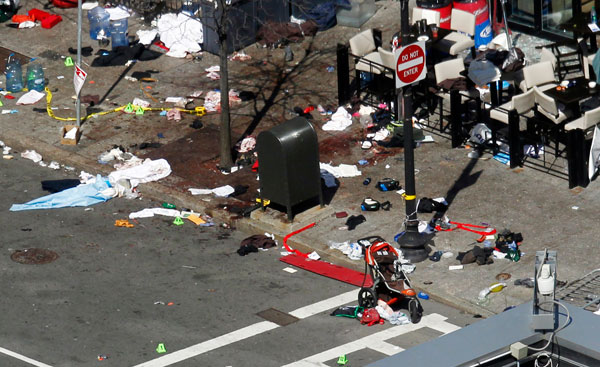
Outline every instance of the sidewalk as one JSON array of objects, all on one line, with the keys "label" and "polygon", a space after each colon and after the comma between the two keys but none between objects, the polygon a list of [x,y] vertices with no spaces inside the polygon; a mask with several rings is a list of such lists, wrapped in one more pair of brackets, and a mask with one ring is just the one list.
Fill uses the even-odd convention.
[{"label": "sidewalk", "polygon": [[[281,237],[316,220],[318,225],[293,237],[288,244],[302,251],[317,251],[324,260],[363,271],[365,262],[350,260],[338,251],[329,249],[328,242],[352,241],[371,235],[379,235],[391,242],[400,229],[406,213],[402,197],[394,192],[379,192],[374,185],[379,179],[390,177],[405,182],[402,149],[392,148],[377,152],[359,148],[363,133],[357,122],[343,132],[326,132],[320,128],[327,118],[313,111],[313,121],[319,136],[321,162],[333,164],[356,164],[363,173],[358,177],[340,179],[340,186],[327,207],[298,215],[292,225],[285,222],[285,214],[271,210],[254,212],[251,218],[240,218],[226,209],[249,206],[256,196],[257,180],[248,167],[227,176],[217,171],[219,114],[199,118],[205,127],[198,129],[190,127],[196,117],[186,115],[181,122],[168,121],[156,112],[139,116],[116,113],[91,119],[82,125],[83,137],[77,146],[60,145],[59,130],[65,123],[48,117],[43,100],[32,106],[14,106],[16,100],[1,99],[5,109],[19,109],[18,114],[0,115],[0,139],[17,151],[34,148],[48,163],[52,160],[92,173],[108,174],[113,168],[97,162],[98,156],[117,145],[127,148],[140,157],[166,158],[174,173],[165,179],[138,187],[145,197],[210,214],[217,220],[252,234],[268,231]],[[416,185],[417,197],[445,197],[451,205],[446,215],[453,221],[476,224],[488,223],[499,231],[506,229],[523,234],[523,256],[519,262],[496,260],[490,265],[468,264],[462,270],[450,271],[447,266],[459,264],[455,255],[473,248],[478,235],[461,230],[437,233],[433,250],[451,251],[455,256],[436,262],[428,260],[417,264],[415,272],[410,275],[413,284],[433,298],[470,312],[487,316],[532,299],[532,290],[512,284],[514,280],[533,276],[535,252],[545,248],[558,250],[558,280],[575,280],[597,267],[597,219],[600,212],[600,197],[597,183],[593,182],[586,188],[569,190],[567,181],[527,167],[511,170],[486,154],[479,159],[468,159],[468,149],[450,149],[450,140],[433,134],[435,142],[423,144],[415,150]],[[335,66],[335,45],[350,38],[358,30],[339,26],[292,46],[295,58],[291,64],[283,62],[283,49],[272,50],[250,46],[244,51],[253,58],[249,61],[230,61],[232,78],[231,89],[254,92],[259,98],[236,105],[232,114],[232,136],[237,139],[254,124],[253,136],[292,117],[293,108],[317,104],[337,106],[336,73],[327,71],[327,66]],[[89,75],[82,94],[106,95],[106,101],[93,109],[106,110],[129,103],[135,98],[150,99],[140,90],[146,86],[121,78],[136,71],[149,72],[156,81],[149,92],[156,99],[218,88],[218,82],[205,77],[205,68],[218,64],[218,57],[205,53],[200,61],[169,58],[164,55],[153,61],[137,62],[129,70],[126,66],[96,67],[83,66]],[[65,67],[61,56],[68,56],[68,48],[76,46],[76,9],[55,9],[64,21],[51,30],[4,28],[2,46],[31,57],[40,57],[53,95],[52,103],[58,116],[74,116],[72,69]],[[399,12],[397,1],[379,1],[377,14],[362,27],[382,27],[385,40],[392,37]],[[227,184],[249,185],[248,192],[236,199],[221,199],[190,196],[188,188],[212,188]],[[490,303],[483,308],[476,304],[478,292],[496,281],[499,273],[509,273],[508,288],[490,296]],[[355,215],[364,214],[367,220],[352,231],[341,230],[347,218],[337,219],[333,214],[342,211]],[[360,212],[360,203],[369,196],[382,202],[390,200],[391,211]],[[137,17],[129,19],[131,34],[143,25]],[[90,41],[84,19],[83,46],[99,47]],[[143,142],[160,142],[160,148],[138,149]],[[21,4],[25,11],[38,5],[28,0]],[[373,178],[369,186],[362,185],[366,177]],[[419,218],[428,221],[432,214],[422,214]],[[368,160],[368,165],[358,166],[361,159]],[[90,65],[92,56],[83,58]]]}]

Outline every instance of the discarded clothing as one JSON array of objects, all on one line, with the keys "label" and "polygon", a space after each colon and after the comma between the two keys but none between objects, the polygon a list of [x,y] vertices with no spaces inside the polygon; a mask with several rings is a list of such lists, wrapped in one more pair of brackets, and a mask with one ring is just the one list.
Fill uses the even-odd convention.
[{"label": "discarded clothing", "polygon": [[183,13],[175,14],[163,14],[157,21],[157,28],[160,39],[169,50],[166,55],[172,57],[181,58],[185,57],[187,53],[193,53],[201,51],[200,45],[203,41],[203,26],[200,21]]},{"label": "discarded clothing", "polygon": [[146,49],[143,44],[138,43],[129,47],[119,47],[115,50],[111,51],[99,50],[97,54],[101,55],[93,60],[91,65],[92,67],[119,66],[126,65],[130,60],[147,61],[156,59],[162,55],[161,53]]},{"label": "discarded clothing", "polygon": [[317,24],[313,21],[308,21],[301,24],[289,23],[278,23],[269,21],[260,27],[256,35],[257,40],[259,44],[270,46],[288,41],[295,42],[301,41],[306,37],[314,36],[317,32],[318,28]]},{"label": "discarded clothing", "polygon": [[352,118],[351,114],[346,111],[343,107],[339,107],[336,112],[332,115],[331,120],[322,126],[322,129],[326,131],[340,131],[345,129],[352,124]]},{"label": "discarded clothing", "polygon": [[142,164],[132,167],[111,172],[108,177],[111,183],[116,183],[116,182],[124,179],[130,181],[132,188],[136,187],[141,183],[145,183],[159,180],[170,175],[171,171],[169,163],[164,159],[153,160],[149,159],[144,160]]},{"label": "discarded clothing", "polygon": [[176,122],[181,120],[181,112],[177,109],[174,108],[167,111],[167,120],[172,120],[176,121]]},{"label": "discarded clothing", "polygon": [[199,195],[214,194],[217,196],[222,197],[226,197],[230,195],[235,192],[235,189],[229,185],[225,185],[214,189],[205,189],[189,188],[188,191],[193,195]]},{"label": "discarded clothing", "polygon": [[385,302],[381,300],[378,300],[378,306],[375,307],[380,317],[394,325],[398,325],[409,324],[410,322],[409,318],[403,313],[399,311],[393,311],[389,305]]},{"label": "discarded clothing", "polygon": [[21,153],[21,157],[32,160],[35,163],[42,161],[42,156],[34,150],[26,150],[26,151]]},{"label": "discarded clothing", "polygon": [[234,187],[234,191],[230,194],[227,196],[231,197],[235,197],[243,194],[246,193],[249,187],[248,185],[237,185]]},{"label": "discarded clothing", "polygon": [[246,137],[236,144],[236,150],[241,153],[246,153],[254,150],[256,145],[256,140],[257,139],[252,136],[248,136]]},{"label": "discarded clothing", "polygon": [[423,213],[442,212],[446,212],[448,208],[448,205],[444,198],[430,199],[432,198],[424,197],[418,201],[417,206],[417,213]]},{"label": "discarded clothing", "polygon": [[105,10],[109,13],[110,17],[109,19],[112,21],[124,19],[130,17],[130,13],[128,9],[123,6],[116,6],[118,7],[110,8],[105,8]]},{"label": "discarded clothing", "polygon": [[324,180],[325,186],[329,188],[338,186],[336,179],[334,175],[328,171],[324,169],[320,169],[320,175],[323,180]]},{"label": "discarded clothing", "polygon": [[351,177],[360,176],[362,173],[358,169],[356,165],[341,164],[337,167],[334,167],[329,164],[324,163],[320,163],[320,169],[325,170],[329,172],[337,178],[344,177]]},{"label": "discarded clothing", "polygon": [[467,86],[466,79],[463,77],[460,77],[456,78],[450,78],[438,83],[438,86],[444,89],[449,90],[454,90],[465,91],[467,90]]},{"label": "discarded clothing", "polygon": [[248,237],[241,241],[241,245],[242,247],[249,244],[257,248],[268,249],[277,246],[277,242],[272,238],[268,236],[258,234],[260,235],[253,235]]},{"label": "discarded clothing", "polygon": [[482,248],[478,246],[474,246],[474,248],[467,252],[460,252],[456,258],[458,260],[463,264],[469,264],[475,262],[479,265],[493,264],[493,258],[491,257],[493,250],[492,248],[486,248],[482,249]]},{"label": "discarded clothing", "polygon": [[377,324],[384,324],[384,321],[380,316],[376,308],[368,308],[370,309],[365,309],[362,315],[360,320],[361,324],[366,324],[367,326],[371,326]]},{"label": "discarded clothing", "polygon": [[336,9],[336,2],[332,1],[327,2],[322,2],[315,6],[306,13],[306,19],[314,21],[317,25],[319,31],[323,31],[331,28],[337,24]]},{"label": "discarded clothing", "polygon": [[344,317],[353,318],[360,318],[359,313],[362,317],[362,312],[364,309],[363,307],[355,306],[340,306],[335,310],[331,312],[330,316]]},{"label": "discarded clothing", "polygon": [[468,71],[468,76],[475,84],[480,86],[484,86],[493,81],[499,80],[501,75],[500,71],[492,62],[485,60],[474,60],[470,65]]},{"label": "discarded clothing", "polygon": [[532,278],[525,278],[521,279],[517,279],[514,281],[514,285],[520,285],[524,286],[528,288],[534,288],[534,279]]},{"label": "discarded clothing", "polygon": [[237,250],[237,252],[240,256],[244,256],[250,253],[257,252],[258,252],[258,248],[254,246],[251,244],[247,244],[242,246]]},{"label": "discarded clothing", "polygon": [[101,193],[111,187],[107,178],[98,175],[94,183],[85,184],[56,193],[41,197],[23,204],[13,204],[9,211],[18,211],[40,209],[49,209],[69,207],[75,207],[88,206],[109,200],[112,197]]},{"label": "discarded clothing", "polygon": [[154,40],[156,37],[158,33],[158,31],[154,29],[150,29],[152,30],[138,30],[136,33],[137,37],[138,35],[139,41],[140,43],[146,46],[150,45]]},{"label": "discarded clothing", "polygon": [[356,243],[351,243],[347,241],[342,243],[337,243],[329,240],[329,248],[336,249],[340,251],[344,254],[348,256],[351,260],[360,260],[364,256],[363,252],[363,248],[360,244]]},{"label": "discarded clothing", "polygon": [[356,227],[358,225],[366,221],[366,218],[362,215],[355,216],[353,215],[347,219],[346,223],[345,223],[349,231],[350,230],[354,230]]},{"label": "discarded clothing", "polygon": [[161,208],[146,208],[137,212],[133,212],[129,214],[129,219],[144,218],[152,217],[155,215],[160,215],[172,217],[181,217],[181,212],[177,210],[173,209]]}]

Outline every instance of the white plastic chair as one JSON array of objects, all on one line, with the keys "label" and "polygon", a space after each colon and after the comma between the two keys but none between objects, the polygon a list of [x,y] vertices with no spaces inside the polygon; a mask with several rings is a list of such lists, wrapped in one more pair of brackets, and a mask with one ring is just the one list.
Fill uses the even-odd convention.
[{"label": "white plastic chair", "polygon": [[450,28],[455,32],[452,32],[436,42],[435,48],[454,56],[467,49],[472,48],[472,52],[474,55],[474,41],[476,18],[474,14],[454,8],[453,7],[451,15],[451,23]]}]

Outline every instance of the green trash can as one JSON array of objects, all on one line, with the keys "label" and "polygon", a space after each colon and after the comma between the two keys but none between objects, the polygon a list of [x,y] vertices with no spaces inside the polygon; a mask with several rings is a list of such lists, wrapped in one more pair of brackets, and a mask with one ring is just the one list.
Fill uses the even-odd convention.
[{"label": "green trash can", "polygon": [[260,196],[262,201],[268,200],[273,207],[284,206],[288,215],[288,220],[292,221],[294,216],[293,209],[309,209],[311,204],[319,203],[323,207],[323,198],[320,173],[318,140],[316,130],[305,118],[296,117],[258,135],[256,148],[258,155],[259,169]]}]

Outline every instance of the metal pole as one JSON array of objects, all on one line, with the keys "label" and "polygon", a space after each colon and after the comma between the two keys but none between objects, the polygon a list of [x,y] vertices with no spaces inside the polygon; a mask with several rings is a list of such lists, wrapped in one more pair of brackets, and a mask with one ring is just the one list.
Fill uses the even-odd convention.
[{"label": "metal pole", "polygon": [[[78,0],[78,19],[77,42],[77,65],[81,66],[81,45],[82,37],[81,33],[82,29],[82,0]],[[80,93],[77,93],[76,106],[76,110],[77,126],[80,127],[81,125],[81,113],[80,108],[81,106]]]},{"label": "metal pole", "polygon": [[[405,183],[405,200],[406,214],[405,231],[397,240],[404,257],[414,263],[427,259],[429,252],[425,246],[426,243],[431,240],[431,236],[418,233],[418,225],[415,182],[414,169],[414,148],[412,118],[413,114],[412,99],[412,87],[409,85],[398,90],[398,95],[399,115],[402,116],[403,123],[404,145]],[[410,29],[408,21],[408,0],[401,0],[400,4],[401,8],[401,28],[402,46],[409,44],[409,35]]]}]

